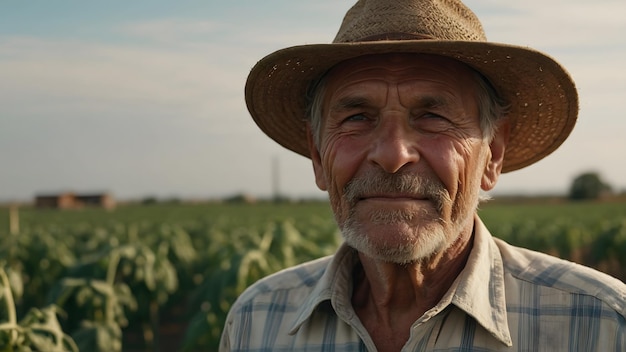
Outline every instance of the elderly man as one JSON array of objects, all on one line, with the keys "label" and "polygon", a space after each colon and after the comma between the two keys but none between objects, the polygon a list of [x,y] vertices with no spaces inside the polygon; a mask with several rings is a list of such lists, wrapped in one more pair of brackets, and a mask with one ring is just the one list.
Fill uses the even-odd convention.
[{"label": "elderly man", "polygon": [[536,162],[558,148],[573,128],[577,114],[577,92],[567,72],[551,58],[526,48],[486,42],[480,22],[462,3],[452,0],[362,0],[349,10],[333,43],[289,48],[270,54],[253,68],[245,91],[249,112],[262,130],[280,144],[311,159],[318,188],[328,192],[332,208],[345,241],[335,255],[287,269],[257,282],[240,296],[229,312],[220,347],[222,351],[460,351],[626,351],[626,286],[618,280],[588,268],[506,244],[492,236],[475,213],[483,191],[493,189],[501,173],[516,170]]}]

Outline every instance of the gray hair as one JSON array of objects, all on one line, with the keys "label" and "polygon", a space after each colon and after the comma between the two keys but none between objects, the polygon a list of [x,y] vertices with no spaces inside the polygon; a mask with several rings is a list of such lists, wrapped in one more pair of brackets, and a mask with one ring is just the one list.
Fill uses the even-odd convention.
[{"label": "gray hair", "polygon": [[[472,72],[477,89],[476,96],[477,100],[480,124],[483,138],[487,138],[490,142],[497,132],[498,122],[505,117],[509,109],[509,105],[498,93],[486,77],[479,72],[470,68]],[[311,127],[315,144],[319,149],[321,133],[323,101],[326,91],[327,73],[310,86],[307,96],[307,117]]]}]

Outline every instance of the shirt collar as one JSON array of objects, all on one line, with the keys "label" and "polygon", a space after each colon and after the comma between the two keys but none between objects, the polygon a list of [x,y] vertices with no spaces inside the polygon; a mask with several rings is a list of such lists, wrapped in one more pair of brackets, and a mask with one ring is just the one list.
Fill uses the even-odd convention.
[{"label": "shirt collar", "polygon": [[[476,319],[479,324],[505,345],[512,346],[512,342],[507,319],[505,295],[503,265],[500,253],[488,230],[476,215],[474,227],[474,243],[469,257],[465,267],[441,301],[419,320],[424,321],[439,313],[448,306],[452,304]],[[355,251],[343,243],[329,263],[326,270],[299,310],[295,321],[290,330],[290,334],[294,334],[306,321],[320,303],[330,300],[332,306],[338,316],[346,321],[355,320],[355,313],[351,306],[352,286],[352,272],[359,259]]]},{"label": "shirt collar", "polygon": [[311,315],[321,302],[330,300],[332,306],[338,316],[344,320],[349,321],[355,318],[355,313],[351,306],[352,286],[352,272],[359,259],[356,251],[345,244],[342,244],[329,263],[324,273],[304,302],[299,309],[296,319],[289,332],[290,334],[294,334],[300,327]]},{"label": "shirt collar", "polygon": [[499,250],[490,233],[477,215],[474,224],[474,238],[473,247],[464,269],[459,275],[448,292],[442,299],[440,304],[446,304],[451,303],[464,311],[471,316],[497,339],[507,346],[512,346],[512,341],[508,325],[505,290],[503,262]]}]

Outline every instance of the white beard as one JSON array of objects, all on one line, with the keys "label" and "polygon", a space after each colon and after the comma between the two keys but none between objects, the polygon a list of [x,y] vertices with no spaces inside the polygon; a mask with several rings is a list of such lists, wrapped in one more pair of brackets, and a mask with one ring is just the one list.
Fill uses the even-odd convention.
[{"label": "white beard", "polygon": [[[413,175],[382,175],[376,174],[361,178],[347,187],[345,196],[350,207],[347,216],[339,224],[345,243],[372,259],[399,264],[404,264],[423,261],[448,248],[452,245],[463,229],[473,217],[473,212],[467,210],[472,208],[471,204],[464,209],[455,209],[446,190],[437,180],[420,178]],[[433,208],[424,208],[416,210],[380,209],[367,213],[357,212],[359,195],[373,189],[384,192],[403,191],[414,190],[415,194],[430,195]],[[444,216],[447,211],[443,209],[453,209],[451,214]],[[451,219],[446,222],[444,218]]]},{"label": "white beard", "polygon": [[446,248],[448,244],[448,238],[445,226],[441,221],[430,221],[417,225],[410,223],[416,214],[399,211],[389,211],[381,210],[371,218],[371,222],[380,226],[399,226],[404,227],[405,231],[388,234],[378,234],[378,236],[390,236],[397,237],[392,241],[387,241],[383,239],[374,237],[363,229],[362,223],[351,216],[345,221],[341,229],[342,235],[347,244],[367,256],[379,260],[399,264],[404,264],[421,261]]}]

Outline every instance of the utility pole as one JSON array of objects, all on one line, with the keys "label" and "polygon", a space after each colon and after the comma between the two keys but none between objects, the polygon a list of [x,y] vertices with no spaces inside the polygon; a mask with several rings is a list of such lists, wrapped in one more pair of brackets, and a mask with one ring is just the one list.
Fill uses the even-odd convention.
[{"label": "utility pole", "polygon": [[13,236],[19,233],[19,214],[18,205],[13,203],[10,207],[9,214],[9,222],[10,232]]},{"label": "utility pole", "polygon": [[280,171],[279,164],[279,159],[276,155],[272,160],[272,174],[271,176],[272,180],[272,184],[273,200],[276,202],[280,200],[280,179],[279,175]]}]

